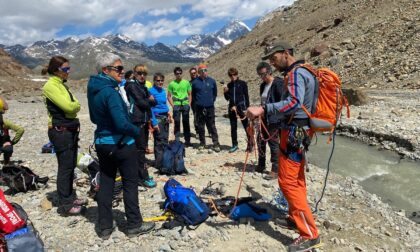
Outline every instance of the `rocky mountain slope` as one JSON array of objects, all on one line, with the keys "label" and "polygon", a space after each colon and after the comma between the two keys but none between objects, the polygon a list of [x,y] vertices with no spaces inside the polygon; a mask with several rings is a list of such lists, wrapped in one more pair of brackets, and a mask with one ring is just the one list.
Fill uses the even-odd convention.
[{"label": "rocky mountain slope", "polygon": [[344,0],[324,0],[318,1],[300,0],[295,2],[292,6],[274,11],[262,19],[247,36],[242,37],[207,59],[211,75],[218,79],[228,79],[227,70],[230,66],[238,67],[241,78],[249,82],[250,89],[257,95],[257,85],[260,81],[256,74],[255,69],[266,46],[278,40],[286,40],[296,46],[298,58],[303,58],[318,66],[327,66],[339,73],[345,86],[365,88],[394,88],[415,89],[420,88],[420,68],[417,63],[420,56],[420,17],[418,13],[419,0],[400,0],[396,1],[386,0],[371,1],[365,0],[348,1]]},{"label": "rocky mountain slope", "polygon": [[24,75],[30,73],[31,71],[26,67],[17,62],[14,58],[11,57],[9,53],[8,53],[4,50],[0,48],[0,76],[4,77],[5,76],[11,76]]},{"label": "rocky mountain slope", "polygon": [[107,51],[119,54],[125,62],[126,67],[130,67],[141,62],[147,63],[153,72],[158,71],[171,72],[175,65],[188,66],[203,59],[216,52],[239,37],[249,32],[249,28],[243,23],[237,20],[233,20],[214,34],[195,35],[189,38],[177,46],[168,45],[161,43],[157,43],[152,46],[137,42],[121,34],[112,35],[108,35],[104,37],[89,37],[85,39],[79,39],[74,37],[70,37],[64,40],[60,40],[38,41],[27,47],[21,45],[5,46],[0,45],[21,63],[39,72],[41,64],[46,64],[50,56],[59,55],[63,55],[69,58],[74,69],[72,77],[77,78],[87,77],[94,72],[94,63],[95,57],[98,53]]}]

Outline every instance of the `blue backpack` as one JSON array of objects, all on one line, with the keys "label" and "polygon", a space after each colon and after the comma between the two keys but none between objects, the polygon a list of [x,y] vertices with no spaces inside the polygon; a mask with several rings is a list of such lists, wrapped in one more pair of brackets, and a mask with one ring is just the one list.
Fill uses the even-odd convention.
[{"label": "blue backpack", "polygon": [[175,140],[166,145],[164,149],[163,156],[162,166],[160,171],[162,174],[173,175],[185,173],[189,173],[188,172],[185,167],[184,161],[185,153],[185,145],[181,142],[179,140]]},{"label": "blue backpack", "polygon": [[164,204],[164,208],[172,210],[176,214],[180,216],[184,219],[185,223],[189,225],[197,225],[205,221],[209,216],[209,209],[207,205],[197,196],[193,189],[182,186],[179,182],[174,179],[170,179],[165,183],[164,187],[164,191],[167,198]]}]

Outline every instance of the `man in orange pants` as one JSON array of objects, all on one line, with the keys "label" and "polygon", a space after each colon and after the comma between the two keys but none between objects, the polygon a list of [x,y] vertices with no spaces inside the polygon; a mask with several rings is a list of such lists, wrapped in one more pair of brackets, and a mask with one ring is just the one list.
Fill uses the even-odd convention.
[{"label": "man in orange pants", "polygon": [[310,138],[309,129],[309,118],[302,108],[304,106],[310,111],[312,110],[315,94],[316,80],[312,74],[307,70],[298,66],[304,63],[303,61],[298,61],[293,57],[294,50],[292,46],[285,42],[279,42],[273,46],[266,48],[265,55],[261,58],[264,60],[269,59],[271,65],[284,74],[286,91],[280,102],[272,103],[268,103],[263,107],[248,107],[247,114],[249,118],[253,119],[265,113],[269,115],[278,114],[283,114],[286,119],[281,131],[279,166],[279,175],[278,179],[280,187],[288,202],[289,206],[289,215],[288,219],[284,219],[284,226],[291,228],[297,228],[300,235],[289,247],[289,252],[307,251],[320,245],[318,230],[307,201],[306,186],[304,171],[305,162],[304,153],[306,149]]}]

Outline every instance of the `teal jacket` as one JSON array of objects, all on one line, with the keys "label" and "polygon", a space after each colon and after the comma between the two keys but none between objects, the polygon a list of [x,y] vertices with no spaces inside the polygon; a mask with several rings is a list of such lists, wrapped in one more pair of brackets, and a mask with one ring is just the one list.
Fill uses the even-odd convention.
[{"label": "teal jacket", "polygon": [[87,92],[88,104],[91,121],[98,126],[95,132],[95,144],[116,144],[124,135],[123,143],[130,144],[134,142],[133,138],[139,136],[140,132],[138,127],[131,123],[126,106],[118,91],[119,87],[117,81],[110,77],[102,73],[91,77],[88,83]]}]

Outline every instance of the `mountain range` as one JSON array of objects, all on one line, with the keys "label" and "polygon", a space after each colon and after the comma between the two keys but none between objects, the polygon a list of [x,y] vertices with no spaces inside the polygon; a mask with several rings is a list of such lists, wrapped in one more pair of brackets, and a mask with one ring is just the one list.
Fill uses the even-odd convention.
[{"label": "mountain range", "polygon": [[174,67],[174,64],[189,65],[200,61],[215,53],[225,46],[251,31],[244,23],[238,20],[232,20],[218,31],[214,33],[193,35],[189,37],[176,46],[159,43],[149,46],[144,43],[131,40],[130,38],[121,34],[109,35],[102,37],[88,37],[84,39],[80,39],[75,37],[69,37],[63,40],[38,41],[28,46],[24,46],[19,44],[10,46],[0,45],[8,53],[20,63],[36,71],[43,65],[47,63],[48,59],[55,55],[62,55],[69,58],[74,69],[72,76],[76,78],[83,78],[94,72],[93,68],[96,55],[101,52],[113,52],[121,56],[123,60],[128,67],[140,63],[146,63],[152,70],[164,72]]}]

